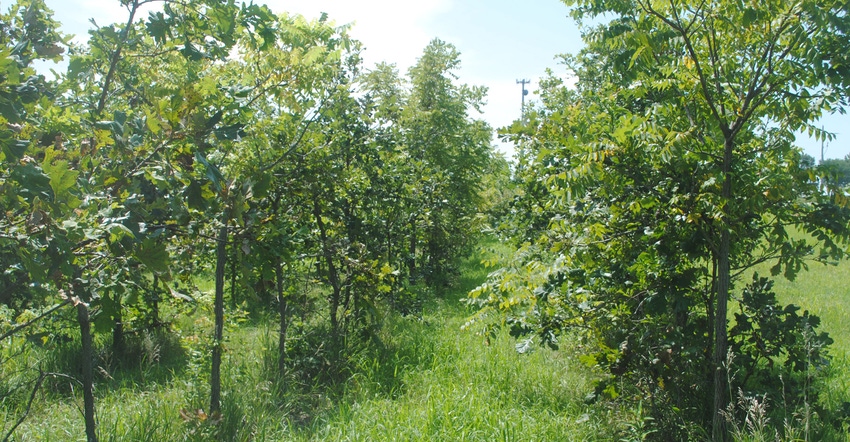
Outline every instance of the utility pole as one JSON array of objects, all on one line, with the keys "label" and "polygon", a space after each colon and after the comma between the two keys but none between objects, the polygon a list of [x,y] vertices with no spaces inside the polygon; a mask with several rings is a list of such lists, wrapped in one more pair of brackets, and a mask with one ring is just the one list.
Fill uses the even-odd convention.
[{"label": "utility pole", "polygon": [[522,101],[521,116],[523,124],[525,123],[525,98],[527,94],[528,96],[528,91],[525,86],[531,82],[527,79],[522,79],[520,80],[516,80],[516,83],[522,85]]}]

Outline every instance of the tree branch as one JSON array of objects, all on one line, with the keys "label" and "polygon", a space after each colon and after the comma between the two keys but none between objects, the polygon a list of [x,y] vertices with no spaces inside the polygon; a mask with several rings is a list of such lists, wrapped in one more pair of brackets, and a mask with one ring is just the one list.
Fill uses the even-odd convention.
[{"label": "tree branch", "polygon": [[27,327],[49,315],[63,307],[71,302],[70,298],[69,298],[55,305],[38,316],[22,324],[20,324],[8,331],[0,335],[0,341],[4,340],[9,337],[15,334],[21,330]]},{"label": "tree branch", "polygon": [[116,69],[121,56],[121,52],[129,34],[129,30],[134,21],[136,12],[141,4],[146,3],[145,1],[133,0],[130,6],[130,15],[126,24],[120,35],[116,48],[113,54],[107,74],[104,79],[103,87],[96,111],[95,116],[100,116],[105,107],[110,85],[115,74]]},{"label": "tree branch", "polygon": [[39,370],[40,374],[31,393],[24,412],[12,427],[8,431],[3,440],[4,442],[8,442],[14,432],[23,422],[27,418],[35,399],[36,395],[46,377],[60,377],[69,379],[78,383],[82,383],[78,380],[68,375],[60,373],[44,372]]}]

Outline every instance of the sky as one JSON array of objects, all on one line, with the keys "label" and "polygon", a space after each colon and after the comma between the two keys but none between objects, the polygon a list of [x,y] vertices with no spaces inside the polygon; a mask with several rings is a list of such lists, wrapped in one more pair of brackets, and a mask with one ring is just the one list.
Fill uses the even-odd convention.
[{"label": "sky", "polygon": [[[457,72],[460,82],[472,85],[486,86],[489,90],[487,104],[481,117],[496,128],[508,125],[520,116],[522,92],[517,80],[530,79],[528,100],[534,100],[538,81],[550,67],[559,75],[566,77],[567,73],[557,60],[557,54],[578,52],[582,46],[579,29],[570,17],[568,8],[559,0],[255,0],[256,3],[266,3],[276,12],[298,13],[314,19],[324,12],[337,24],[353,24],[350,34],[365,45],[364,60],[367,68],[379,62],[395,63],[402,75],[415,63],[425,47],[435,37],[455,45],[461,54],[461,69]],[[78,35],[78,41],[84,41],[92,18],[100,25],[116,22],[125,22],[128,16],[118,0],[46,0],[47,5],[55,12],[54,18],[62,23],[64,32]],[[822,146],[826,158],[843,158],[850,153],[850,115],[827,116],[818,124],[837,134],[836,139],[823,145],[801,134],[797,141],[808,154],[820,160]],[[510,157],[513,149],[508,145],[498,142],[499,149]]]}]

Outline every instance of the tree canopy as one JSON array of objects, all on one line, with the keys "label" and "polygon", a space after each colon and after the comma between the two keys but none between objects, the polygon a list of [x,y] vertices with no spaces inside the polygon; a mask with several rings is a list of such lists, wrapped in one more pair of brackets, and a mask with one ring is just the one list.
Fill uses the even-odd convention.
[{"label": "tree canopy", "polygon": [[[82,379],[88,440],[96,440],[92,367],[94,336],[111,333],[111,350],[117,359],[132,358],[126,342],[131,331],[168,327],[168,315],[189,314],[204,294],[197,286],[203,280],[214,280],[209,388],[209,414],[217,417],[222,402],[220,374],[227,316],[243,309],[279,317],[279,371],[292,365],[287,338],[293,316],[316,315],[323,347],[341,363],[321,368],[334,377],[344,371],[346,348],[374,332],[384,308],[416,313],[415,286],[422,278],[448,284],[455,260],[473,243],[475,214],[484,209],[478,181],[492,155],[489,126],[469,115],[483,100],[486,90],[455,83],[460,53],[449,43],[434,39],[405,80],[388,64],[369,69],[362,65],[360,44],[324,15],[314,20],[287,14],[276,15],[266,6],[222,0],[167,1],[143,18],[140,9],[154,0],[121,1],[127,12],[126,22],[92,28],[87,44],[77,45],[57,31],[59,25],[41,0],[20,0],[0,16],[0,143],[0,201],[5,215],[0,225],[0,257],[6,270],[0,280],[4,339],[17,334],[68,335],[62,306],[75,305],[81,341]],[[67,70],[50,80],[32,67],[34,59],[67,60]],[[296,281],[315,280],[321,304],[323,313],[308,308]]]}]

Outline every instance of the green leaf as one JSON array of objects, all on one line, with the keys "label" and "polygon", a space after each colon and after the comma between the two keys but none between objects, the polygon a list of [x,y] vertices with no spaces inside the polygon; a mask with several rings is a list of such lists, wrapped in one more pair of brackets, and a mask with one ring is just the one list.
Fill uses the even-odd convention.
[{"label": "green leaf", "polygon": [[191,42],[187,39],[184,44],[183,49],[180,51],[183,56],[192,61],[199,61],[204,58],[204,54],[194,47]]},{"label": "green leaf", "polygon": [[156,115],[150,110],[146,110],[146,116],[145,121],[146,127],[150,130],[152,134],[156,135],[160,133],[161,129],[161,125]]},{"label": "green leaf", "polygon": [[131,230],[122,224],[118,223],[111,223],[106,226],[105,229],[109,234],[109,241],[113,243],[120,241],[126,237],[134,238],[135,236]]},{"label": "green leaf", "polygon": [[126,114],[116,111],[114,116],[114,120],[110,121],[99,121],[95,123],[95,127],[106,130],[110,131],[113,135],[117,139],[123,138],[124,132],[125,131],[124,124],[126,120]]},{"label": "green leaf", "polygon": [[221,140],[226,140],[231,141],[239,139],[245,135],[244,129],[244,124],[234,124],[214,129],[215,137]]},{"label": "green leaf", "polygon": [[5,156],[7,161],[14,162],[23,158],[26,151],[30,144],[28,140],[15,139],[10,132],[4,131],[0,134],[2,145],[2,151]]},{"label": "green leaf", "polygon": [[165,274],[169,272],[170,256],[166,249],[165,243],[148,238],[144,240],[136,250],[135,257],[154,273],[159,274]]},{"label": "green leaf", "polygon": [[308,50],[303,59],[305,63],[309,65],[313,64],[321,58],[326,52],[326,48],[323,46],[313,46]]},{"label": "green leaf", "polygon": [[69,60],[67,75],[71,79],[75,79],[82,73],[88,65],[88,60],[82,57],[74,57]]},{"label": "green leaf", "polygon": [[70,191],[77,183],[77,179],[79,175],[79,171],[70,169],[68,162],[63,160],[53,160],[54,154],[53,149],[48,149],[45,155],[45,161],[42,167],[45,172],[49,177],[49,183],[53,191],[55,203],[66,203],[69,207],[74,208],[78,206],[80,202]]},{"label": "green leaf", "polygon": [[636,61],[647,47],[646,46],[642,46],[635,50],[635,51],[630,60],[629,66],[630,70],[634,65]]},{"label": "green leaf", "polygon": [[201,152],[197,151],[196,150],[195,155],[196,160],[204,165],[206,169],[206,175],[207,177],[213,185],[215,190],[220,193],[223,188],[224,179],[218,167],[208,162]]},{"label": "green leaf", "polygon": [[264,198],[267,196],[272,184],[272,174],[267,173],[259,174],[259,175],[253,185],[252,190],[255,197],[260,198]]},{"label": "green leaf", "polygon": [[53,200],[53,192],[50,181],[50,177],[43,172],[42,169],[32,163],[28,163],[24,165],[13,169],[10,175],[10,180],[19,184],[18,193],[27,198],[39,197],[51,201]]},{"label": "green leaf", "polygon": [[17,123],[22,121],[23,109],[17,106],[14,102],[4,98],[0,96],[0,115],[8,121],[12,123]]},{"label": "green leaf", "polygon": [[161,44],[165,42],[167,38],[171,36],[172,25],[171,20],[167,19],[162,12],[151,12],[146,24],[146,28],[149,35],[154,38],[154,39],[157,44]]},{"label": "green leaf", "polygon": [[204,197],[204,191],[202,185],[196,180],[191,180],[189,184],[184,191],[184,196],[189,207],[196,210],[204,210],[208,205],[206,200]]}]

